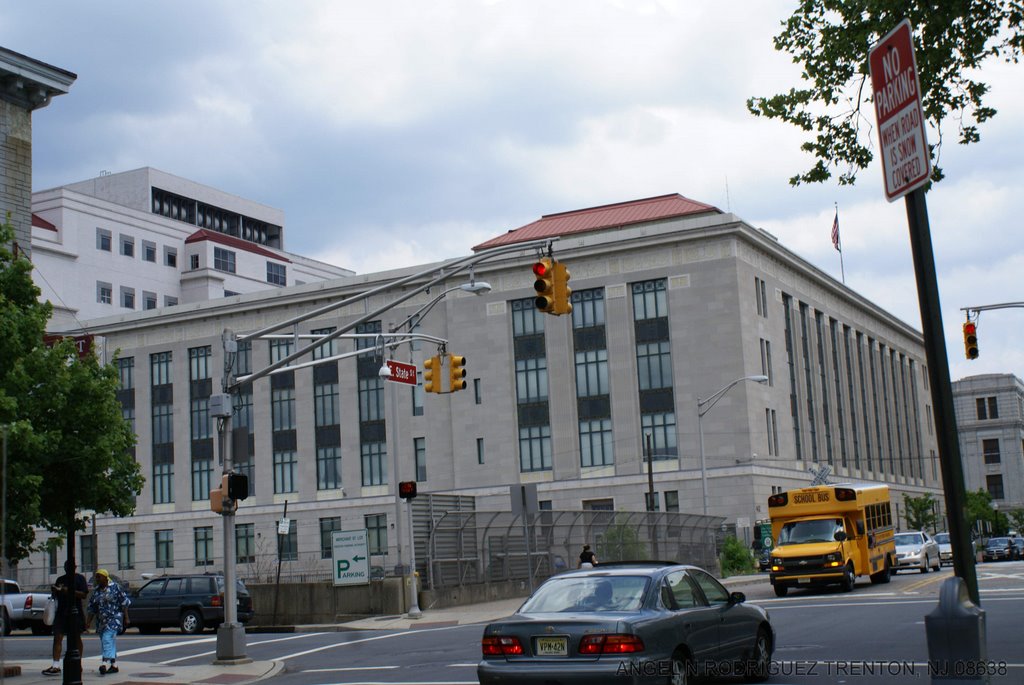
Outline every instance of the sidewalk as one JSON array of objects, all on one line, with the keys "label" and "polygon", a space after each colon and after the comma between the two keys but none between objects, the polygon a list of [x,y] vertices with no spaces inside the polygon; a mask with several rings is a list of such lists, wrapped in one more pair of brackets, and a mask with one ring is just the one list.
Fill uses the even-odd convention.
[{"label": "sidewalk", "polygon": [[[245,685],[273,677],[281,673],[284,666],[283,662],[267,661],[254,661],[248,664],[232,665],[214,665],[211,658],[209,663],[190,666],[166,665],[118,659],[117,664],[119,670],[117,674],[100,675],[97,670],[102,660],[98,656],[85,658],[82,663],[82,683],[102,683],[112,685],[123,683],[152,683],[156,685],[182,685],[194,683],[206,683],[210,685]],[[62,682],[62,675],[52,676],[43,675],[41,671],[52,665],[51,659],[19,660],[9,659],[6,667],[21,666],[21,675],[7,674],[6,679],[13,685],[35,685],[39,684],[58,685]]]}]

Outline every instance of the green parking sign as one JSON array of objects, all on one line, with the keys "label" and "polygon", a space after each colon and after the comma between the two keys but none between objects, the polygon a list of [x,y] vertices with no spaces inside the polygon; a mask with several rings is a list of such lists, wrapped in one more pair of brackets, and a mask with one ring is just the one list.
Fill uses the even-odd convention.
[{"label": "green parking sign", "polygon": [[365,584],[369,583],[369,573],[367,531],[365,529],[354,531],[333,531],[332,538],[333,582],[336,586],[340,585]]}]

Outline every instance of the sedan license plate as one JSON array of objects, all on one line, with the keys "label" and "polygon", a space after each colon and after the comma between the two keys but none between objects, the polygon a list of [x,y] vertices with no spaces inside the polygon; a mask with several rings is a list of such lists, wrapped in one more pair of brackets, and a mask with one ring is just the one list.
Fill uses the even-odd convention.
[{"label": "sedan license plate", "polygon": [[538,637],[536,640],[536,656],[567,656],[567,637]]},{"label": "sedan license plate", "polygon": [[810,578],[799,578],[798,583],[804,584],[808,584],[812,581],[811,580]]}]

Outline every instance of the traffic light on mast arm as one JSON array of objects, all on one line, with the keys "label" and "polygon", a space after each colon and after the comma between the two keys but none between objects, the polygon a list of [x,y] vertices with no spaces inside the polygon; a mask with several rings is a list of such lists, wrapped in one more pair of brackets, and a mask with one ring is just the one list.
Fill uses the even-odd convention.
[{"label": "traffic light on mast arm", "polygon": [[968,321],[963,324],[963,333],[966,359],[975,360],[979,355],[977,336],[976,325],[974,322]]},{"label": "traffic light on mast arm", "polygon": [[440,394],[442,392],[441,383],[441,360],[440,356],[436,355],[425,360],[423,364],[424,368],[423,375],[423,386],[425,392]]},{"label": "traffic light on mast arm", "polygon": [[556,296],[555,298],[554,261],[548,257],[542,257],[533,266],[533,272],[536,278],[534,285],[536,293],[535,305],[536,309],[544,313],[555,314]]},{"label": "traffic light on mast arm", "polygon": [[466,360],[464,356],[449,354],[449,378],[450,392],[454,392],[465,389],[468,385],[465,379],[466,373],[465,364]]}]

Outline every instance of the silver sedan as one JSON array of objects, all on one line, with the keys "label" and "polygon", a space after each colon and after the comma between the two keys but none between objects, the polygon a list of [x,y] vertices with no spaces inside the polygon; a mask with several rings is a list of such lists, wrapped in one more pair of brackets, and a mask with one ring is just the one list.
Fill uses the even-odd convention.
[{"label": "silver sedan", "polygon": [[899,532],[893,537],[896,546],[897,560],[896,566],[892,567],[892,572],[908,568],[920,570],[921,573],[926,573],[930,570],[938,571],[941,567],[941,559],[938,543],[927,533],[923,531]]}]

